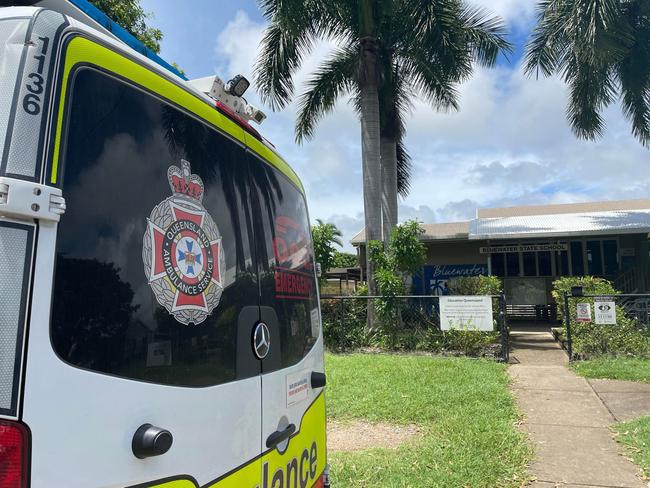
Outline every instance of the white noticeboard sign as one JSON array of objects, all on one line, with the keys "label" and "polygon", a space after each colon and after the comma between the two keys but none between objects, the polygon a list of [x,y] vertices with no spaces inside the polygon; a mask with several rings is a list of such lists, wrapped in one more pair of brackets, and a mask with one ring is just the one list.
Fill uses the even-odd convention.
[{"label": "white noticeboard sign", "polygon": [[594,303],[595,323],[602,325],[616,325],[616,310],[614,301],[595,301]]},{"label": "white noticeboard sign", "polygon": [[441,330],[449,330],[453,329],[462,330],[469,330],[494,331],[492,304],[492,298],[489,296],[442,296],[440,299],[440,316]]},{"label": "white noticeboard sign", "polygon": [[591,303],[577,303],[577,322],[590,322],[592,318],[591,317]]}]

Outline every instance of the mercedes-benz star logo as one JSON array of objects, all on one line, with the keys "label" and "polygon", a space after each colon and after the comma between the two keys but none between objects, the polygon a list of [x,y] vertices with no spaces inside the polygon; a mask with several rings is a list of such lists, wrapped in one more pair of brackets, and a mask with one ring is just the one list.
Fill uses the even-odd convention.
[{"label": "mercedes-benz star logo", "polygon": [[268,354],[270,347],[270,333],[268,328],[266,324],[260,321],[255,328],[253,334],[253,349],[256,356],[260,359],[264,359]]}]

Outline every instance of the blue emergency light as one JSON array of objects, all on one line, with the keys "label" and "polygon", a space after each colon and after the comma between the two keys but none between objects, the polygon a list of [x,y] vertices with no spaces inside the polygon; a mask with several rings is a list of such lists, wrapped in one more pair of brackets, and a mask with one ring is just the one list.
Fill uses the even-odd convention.
[{"label": "blue emergency light", "polygon": [[160,57],[117,23],[111,19],[103,12],[87,0],[67,0],[85,14],[103,27],[120,40],[139,53],[183,79],[187,80],[187,77],[183,75],[180,71]]}]

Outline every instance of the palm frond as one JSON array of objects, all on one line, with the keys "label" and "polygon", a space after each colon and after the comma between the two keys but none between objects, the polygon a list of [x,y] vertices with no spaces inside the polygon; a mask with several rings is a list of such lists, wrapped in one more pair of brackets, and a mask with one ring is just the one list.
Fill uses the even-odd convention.
[{"label": "palm frond", "polygon": [[333,110],[338,99],[343,93],[355,91],[355,77],[358,66],[358,50],[353,47],[335,50],[333,54],[321,64],[314,74],[306,83],[306,90],[300,97],[298,104],[298,112],[296,126],[296,140],[299,144],[304,140],[312,137],[316,126],[322,117]]},{"label": "palm frond", "polygon": [[526,74],[530,74],[542,72],[544,76],[550,76],[556,71],[565,57],[569,44],[566,33],[566,19],[571,15],[571,2],[564,0],[541,0],[537,8],[537,23],[526,48],[524,68]]},{"label": "palm frond", "polygon": [[400,138],[397,143],[397,180],[398,192],[402,197],[406,198],[410,192],[411,186],[410,184],[412,175],[412,159],[406,148],[403,138]]},{"label": "palm frond", "polygon": [[304,56],[308,54],[313,46],[313,30],[309,27],[290,35],[281,23],[271,23],[265,32],[261,45],[261,50],[257,60],[254,76],[262,101],[270,105],[273,110],[279,110],[283,108],[290,102],[294,95],[294,86],[293,77],[301,65]]},{"label": "palm frond", "polygon": [[593,140],[602,136],[605,126],[601,113],[614,99],[616,95],[616,85],[613,79],[611,70],[608,66],[595,67],[574,57],[566,66],[564,72],[564,79],[569,84],[570,97],[567,109],[567,117],[574,132],[579,138]]},{"label": "palm frond", "polygon": [[634,35],[634,40],[625,56],[616,66],[616,73],[621,87],[621,103],[624,115],[631,122],[633,135],[645,146],[650,148],[650,24],[648,20],[650,13],[650,2],[640,0],[627,2],[623,9],[623,14],[627,20]]},{"label": "palm frond", "polygon": [[491,67],[495,64],[499,54],[503,53],[506,54],[512,52],[512,44],[506,39],[507,33],[507,28],[502,18],[492,15],[484,8],[472,6],[465,6],[462,12],[460,21],[463,27],[463,31],[473,55],[474,60],[484,66]]},{"label": "palm frond", "polygon": [[460,65],[463,61],[459,59],[459,65],[454,68],[451,74],[445,70],[445,63],[436,63],[436,57],[417,46],[411,46],[408,50],[404,49],[400,54],[400,75],[404,77],[409,85],[425,100],[432,104],[435,108],[441,110],[458,109],[458,92],[455,86],[456,82],[462,80],[471,70],[471,63]]}]

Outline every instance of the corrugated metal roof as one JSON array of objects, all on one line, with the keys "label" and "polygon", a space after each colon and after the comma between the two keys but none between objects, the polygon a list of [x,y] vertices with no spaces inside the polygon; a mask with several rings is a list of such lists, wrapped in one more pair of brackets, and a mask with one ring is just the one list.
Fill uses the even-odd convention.
[{"label": "corrugated metal roof", "polygon": [[[632,233],[650,233],[650,199],[629,200],[567,204],[478,209],[476,219],[470,221],[432,224],[423,224],[425,232],[421,240],[461,240],[533,238],[540,237],[556,237]],[[351,243],[356,246],[365,242],[365,233],[363,229],[352,238]]]},{"label": "corrugated metal roof", "polygon": [[[468,239],[468,235],[470,228],[470,221],[465,221],[463,222],[442,223],[430,224],[421,224],[425,231],[421,238],[423,240],[463,240]],[[365,243],[365,229],[359,232],[349,241],[354,245]]]},{"label": "corrugated metal roof", "polygon": [[528,238],[533,237],[556,237],[583,235],[593,235],[629,233],[641,233],[650,232],[650,204],[645,210],[564,213],[560,219],[557,214],[531,215],[525,215],[495,218],[480,218],[472,221],[468,239]]},{"label": "corrugated metal roof", "polygon": [[636,199],[634,200],[606,201],[566,204],[524,206],[495,208],[481,208],[477,209],[477,218],[491,218],[542,215],[570,214],[592,212],[626,211],[633,210],[643,210],[650,209],[650,199]]}]

